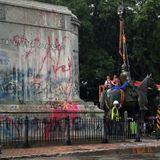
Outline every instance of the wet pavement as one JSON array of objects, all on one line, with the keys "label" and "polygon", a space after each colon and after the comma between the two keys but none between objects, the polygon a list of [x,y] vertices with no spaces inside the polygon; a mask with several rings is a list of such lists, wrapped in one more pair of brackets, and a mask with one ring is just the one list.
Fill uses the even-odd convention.
[{"label": "wet pavement", "polygon": [[45,157],[41,158],[40,157],[38,158],[33,158],[19,159],[22,160],[53,160],[51,159],[56,160],[160,160],[160,153],[151,153],[135,154],[123,154],[125,153],[121,154],[120,153],[118,154],[98,154],[94,153],[96,154],[91,154],[80,156],[79,155],[59,157],[49,157],[43,158]]},{"label": "wet pavement", "polygon": [[68,145],[58,146],[46,146],[27,148],[18,148],[6,149],[2,149],[2,154],[0,154],[0,159],[4,159],[3,160],[7,159],[14,160],[12,159],[29,160],[81,160],[132,160],[160,160],[160,141],[155,140],[143,139],[142,142],[134,142],[134,140],[132,140],[125,142],[114,143],[98,144],[86,144],[72,145],[66,146]]}]

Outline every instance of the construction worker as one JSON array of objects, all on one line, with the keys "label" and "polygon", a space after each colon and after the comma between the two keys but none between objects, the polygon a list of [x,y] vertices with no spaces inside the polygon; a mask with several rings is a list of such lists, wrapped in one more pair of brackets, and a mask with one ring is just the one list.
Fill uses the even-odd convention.
[{"label": "construction worker", "polygon": [[119,116],[119,110],[118,112],[119,104],[119,103],[116,99],[113,103],[113,107],[111,111],[111,120],[114,120],[118,122],[120,117]]},{"label": "construction worker", "polygon": [[130,122],[130,126],[131,134],[134,138],[137,133],[137,125],[134,119],[132,117],[132,121]]},{"label": "construction worker", "polygon": [[113,107],[111,111],[111,117],[112,131],[113,134],[117,135],[118,131],[117,133],[119,127],[118,124],[120,118],[119,115],[119,110],[118,112],[119,104],[119,103],[116,99],[113,103]]},{"label": "construction worker", "polygon": [[107,75],[106,78],[104,85],[106,90],[110,89],[113,85],[111,79],[109,75]]},{"label": "construction worker", "polygon": [[115,86],[120,86],[120,80],[117,75],[114,75],[113,77],[112,84]]}]

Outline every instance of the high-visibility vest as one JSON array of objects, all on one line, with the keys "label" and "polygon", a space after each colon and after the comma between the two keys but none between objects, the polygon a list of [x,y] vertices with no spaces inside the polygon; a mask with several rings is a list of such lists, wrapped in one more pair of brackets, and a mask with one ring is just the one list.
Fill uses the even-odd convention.
[{"label": "high-visibility vest", "polygon": [[115,105],[112,109],[111,114],[111,120],[114,120],[119,121],[119,112],[116,106]]},{"label": "high-visibility vest", "polygon": [[130,122],[130,126],[131,134],[136,134],[137,132],[137,123],[135,121],[131,121],[133,122]]}]

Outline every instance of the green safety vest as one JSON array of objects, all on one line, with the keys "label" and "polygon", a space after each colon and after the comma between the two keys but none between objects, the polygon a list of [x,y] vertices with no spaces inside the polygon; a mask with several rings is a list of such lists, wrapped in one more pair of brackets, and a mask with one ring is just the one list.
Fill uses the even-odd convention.
[{"label": "green safety vest", "polygon": [[114,120],[119,121],[119,114],[118,110],[116,106],[115,105],[112,109],[111,114],[111,120]]},{"label": "green safety vest", "polygon": [[137,133],[137,125],[135,121],[131,122],[130,123],[130,127],[131,133],[132,135]]}]

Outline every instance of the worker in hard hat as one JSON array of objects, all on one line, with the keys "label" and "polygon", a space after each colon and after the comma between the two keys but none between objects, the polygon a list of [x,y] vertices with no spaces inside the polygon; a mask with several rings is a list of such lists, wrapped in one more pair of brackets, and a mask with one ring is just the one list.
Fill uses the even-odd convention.
[{"label": "worker in hard hat", "polygon": [[119,126],[118,125],[120,117],[119,116],[119,111],[118,110],[119,106],[120,106],[118,101],[116,99],[113,103],[113,106],[111,112],[111,116],[112,128],[112,132],[113,134],[117,134],[117,133]]},{"label": "worker in hard hat", "polygon": [[111,113],[111,120],[116,120],[118,123],[120,116],[119,118],[119,113],[118,109],[119,107],[119,103],[116,99],[113,103],[113,107]]}]

